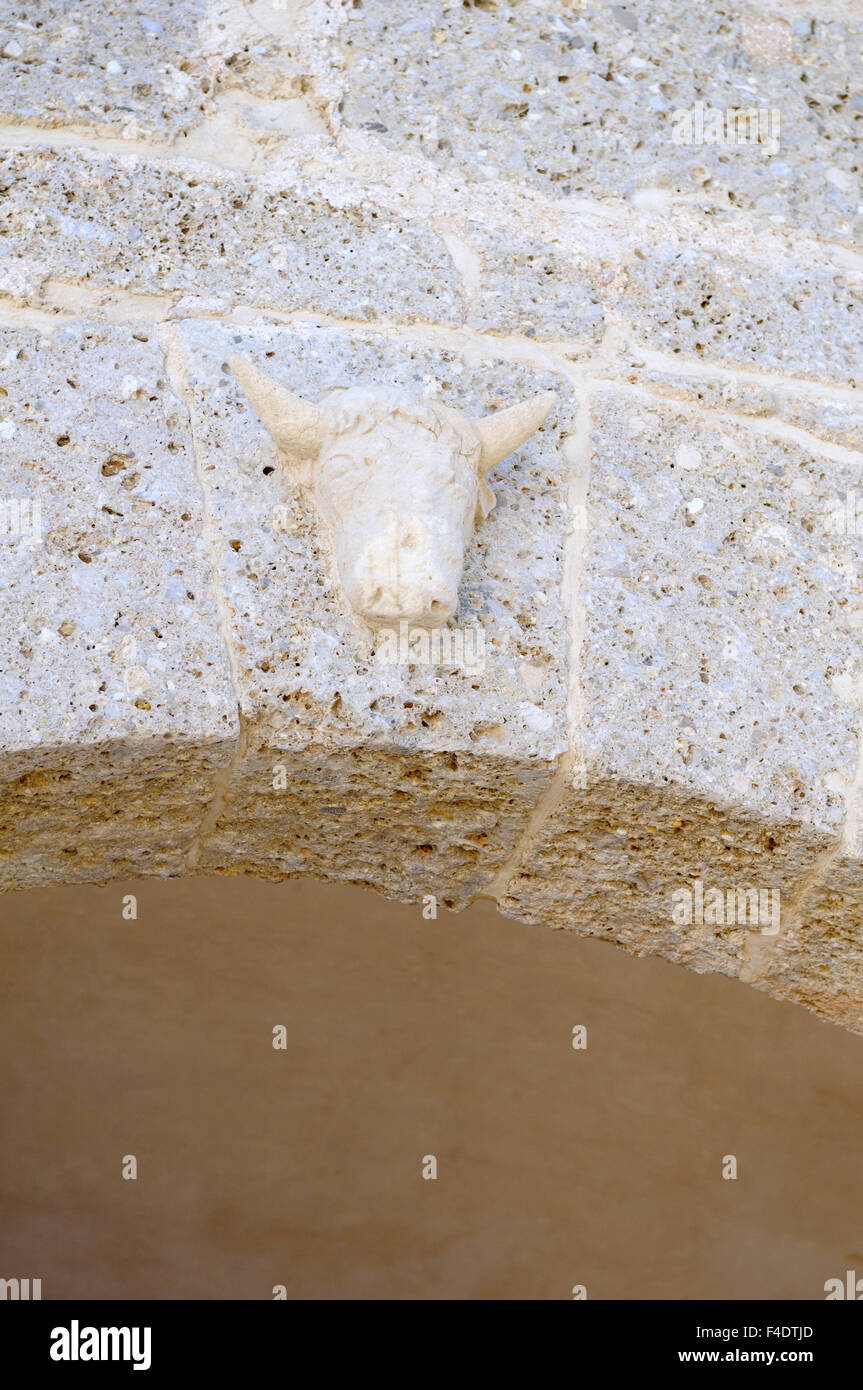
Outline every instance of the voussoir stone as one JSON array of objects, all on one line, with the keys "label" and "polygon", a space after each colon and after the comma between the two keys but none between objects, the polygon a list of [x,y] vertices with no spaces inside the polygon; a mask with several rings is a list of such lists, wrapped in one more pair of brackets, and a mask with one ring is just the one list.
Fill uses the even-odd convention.
[{"label": "voussoir stone", "polygon": [[[803,889],[841,842],[853,790],[861,728],[863,585],[858,557],[833,522],[836,503],[859,478],[856,461],[837,462],[784,439],[772,438],[733,418],[710,420],[640,393],[607,388],[592,400],[591,457],[581,584],[582,636],[570,779],[561,800],[529,848],[501,906],[521,917],[611,938],[640,954],[656,952],[699,969],[720,969],[782,994],[780,963],[791,939]],[[675,892],[699,882],[706,888],[779,890],[782,928],[777,936],[738,923],[680,925],[674,920]],[[860,935],[859,909],[845,906],[848,943]],[[854,947],[834,967],[858,979]],[[795,962],[799,977],[816,966],[808,958]]]},{"label": "voussoir stone", "polygon": [[788,930],[779,936],[774,949],[757,962],[759,987],[777,997],[805,1005],[820,1016],[858,1033],[863,1032],[863,903],[860,886],[863,875],[863,841],[858,832],[853,834],[849,845],[831,853],[813,877],[812,889],[802,895],[801,905]]},{"label": "voussoir stone", "polygon": [[643,356],[634,350],[627,376],[636,373],[636,379],[658,395],[689,402],[712,410],[747,415],[763,421],[775,420],[808,432],[820,440],[863,453],[863,394],[844,387],[828,388],[820,383],[772,378],[769,373],[751,375],[717,372],[711,375],[705,374],[697,363],[689,374],[647,367]]},{"label": "voussoir stone", "polygon": [[597,268],[581,250],[560,239],[556,241],[545,235],[526,236],[489,221],[472,220],[467,223],[464,239],[477,260],[476,288],[469,302],[466,322],[472,327],[486,331],[522,334],[529,337],[565,339],[582,351],[589,351],[599,346],[606,323],[601,290],[597,283]]},{"label": "voussoir stone", "polygon": [[0,748],[0,884],[5,889],[58,880],[66,882],[182,872],[213,792],[214,780],[234,752],[238,726],[226,646],[220,632],[211,571],[202,530],[202,496],[196,475],[186,412],[165,378],[162,346],[130,328],[75,325],[44,335],[24,330],[0,330],[0,502],[3,512],[0,534]]},{"label": "voussoir stone", "polygon": [[735,368],[787,373],[860,387],[863,382],[863,262],[855,269],[832,264],[823,256],[795,257],[793,239],[768,234],[760,236],[750,228],[738,236],[715,227],[700,236],[690,219],[667,228],[657,227],[652,245],[626,255],[622,276],[607,299],[610,314],[619,314],[638,342],[666,353],[677,354]]},{"label": "voussoir stone", "polygon": [[[100,0],[80,0],[73,8],[57,0],[40,0],[38,7],[18,0],[7,0],[0,9],[0,121],[13,125],[61,129],[70,125],[104,138],[181,143],[208,119],[234,110],[232,98],[240,97],[249,123],[287,132],[326,130],[327,114],[339,91],[331,84],[325,46],[338,30],[342,16],[339,0],[250,0],[163,0],[156,8],[147,0],[111,6]],[[224,147],[210,146],[214,158],[236,156]]]}]

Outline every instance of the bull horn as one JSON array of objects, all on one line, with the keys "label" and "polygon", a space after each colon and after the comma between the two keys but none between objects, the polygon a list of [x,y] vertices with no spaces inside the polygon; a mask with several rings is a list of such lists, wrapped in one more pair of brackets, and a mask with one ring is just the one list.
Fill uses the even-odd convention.
[{"label": "bull horn", "polygon": [[291,454],[304,459],[314,459],[319,453],[323,432],[322,413],[318,407],[280,385],[245,359],[235,355],[228,358],[228,365],[261,421],[280,448]]},{"label": "bull horn", "polygon": [[476,423],[475,427],[480,437],[482,449],[479,467],[483,474],[523,444],[542,424],[557,401],[556,392],[549,391],[489,416]]}]

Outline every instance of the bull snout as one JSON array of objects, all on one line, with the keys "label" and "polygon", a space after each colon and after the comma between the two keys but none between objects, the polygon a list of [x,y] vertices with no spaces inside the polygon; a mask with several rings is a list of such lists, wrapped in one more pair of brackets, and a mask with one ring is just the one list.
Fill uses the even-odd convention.
[{"label": "bull snout", "polygon": [[455,595],[444,591],[443,586],[429,586],[423,591],[412,591],[409,595],[395,593],[386,586],[378,586],[359,610],[370,624],[378,628],[396,626],[404,620],[411,626],[431,628],[445,625],[454,614],[456,607]]},{"label": "bull snout", "polygon": [[398,530],[370,541],[357,559],[345,584],[350,603],[375,628],[397,627],[402,621],[414,626],[430,628],[446,625],[456,611],[461,566],[448,563],[433,551],[430,535],[420,523],[399,526]]}]

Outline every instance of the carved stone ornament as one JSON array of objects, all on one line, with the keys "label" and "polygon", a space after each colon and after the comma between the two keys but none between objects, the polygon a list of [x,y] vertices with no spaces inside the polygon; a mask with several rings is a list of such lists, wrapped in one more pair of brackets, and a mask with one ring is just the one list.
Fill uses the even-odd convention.
[{"label": "carved stone ornament", "polygon": [[402,620],[413,626],[433,628],[446,624],[456,610],[466,547],[474,527],[496,504],[485,478],[491,469],[526,441],[544,421],[558,398],[553,391],[542,394],[474,422],[437,401],[415,400],[397,389],[355,387],[330,389],[314,404],[291,392],[244,359],[233,356],[228,364],[260,419],[286,457],[295,480],[310,491],[332,547],[339,582],[354,612],[373,628],[394,627]]}]

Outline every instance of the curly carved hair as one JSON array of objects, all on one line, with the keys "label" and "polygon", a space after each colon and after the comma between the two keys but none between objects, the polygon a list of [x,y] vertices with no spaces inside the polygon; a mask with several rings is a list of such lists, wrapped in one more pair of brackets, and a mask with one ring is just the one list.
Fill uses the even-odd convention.
[{"label": "curly carved hair", "polygon": [[321,394],[318,404],[324,415],[328,433],[335,437],[348,433],[369,433],[386,420],[393,419],[428,430],[437,439],[441,437],[455,455],[476,471],[479,488],[477,507],[478,515],[484,517],[495,506],[495,498],[479,470],[482,442],[468,419],[441,402],[429,399],[420,403],[397,388],[382,386],[373,388],[359,387],[331,388]]}]

